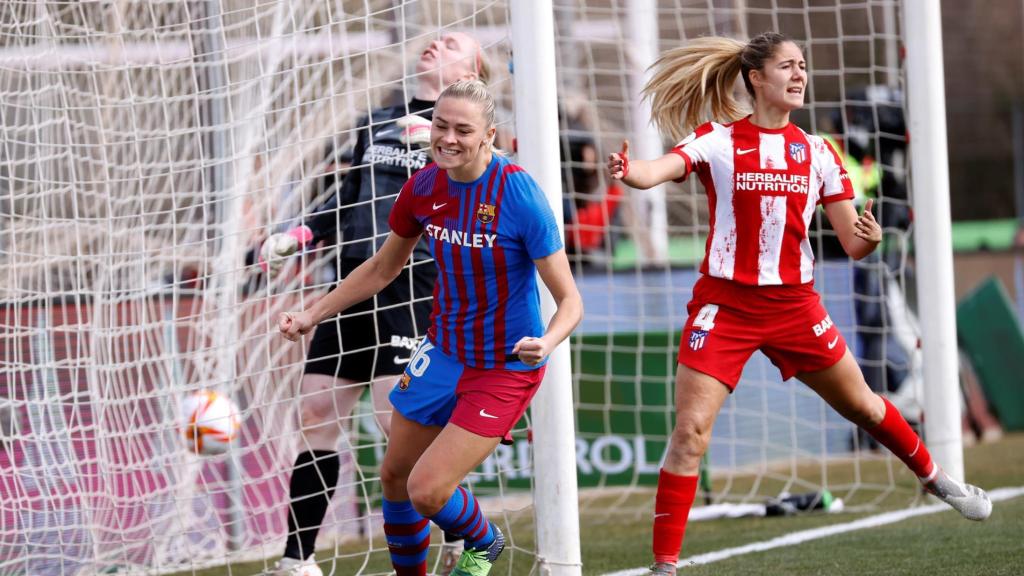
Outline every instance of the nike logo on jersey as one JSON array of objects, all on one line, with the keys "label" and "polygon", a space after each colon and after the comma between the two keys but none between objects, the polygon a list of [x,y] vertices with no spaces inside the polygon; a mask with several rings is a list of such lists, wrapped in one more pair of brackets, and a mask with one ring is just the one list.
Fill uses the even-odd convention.
[{"label": "nike logo on jersey", "polygon": [[446,203],[436,204],[436,203],[432,205],[432,210],[436,211],[442,208],[447,205],[447,201]]},{"label": "nike logo on jersey", "polygon": [[387,138],[393,138],[397,139],[402,131],[401,127],[394,124],[391,124],[375,132],[373,135],[374,140],[381,140]]},{"label": "nike logo on jersey", "polygon": [[393,357],[393,363],[397,365],[403,364],[407,364],[411,359],[411,357],[404,357],[404,358],[397,355]]},{"label": "nike logo on jersey", "polygon": [[479,413],[480,416],[485,418],[496,419],[499,417],[497,416],[486,413],[486,409],[481,409]]},{"label": "nike logo on jersey", "polygon": [[655,514],[654,517],[656,519],[662,517],[670,516],[672,514],[670,513],[657,513],[659,514]]},{"label": "nike logo on jersey", "polygon": [[839,339],[839,337],[837,334],[834,339],[828,343],[828,349],[834,349],[837,344]]},{"label": "nike logo on jersey", "polygon": [[755,151],[758,148],[751,148],[747,149],[737,149],[737,155],[744,155]]}]

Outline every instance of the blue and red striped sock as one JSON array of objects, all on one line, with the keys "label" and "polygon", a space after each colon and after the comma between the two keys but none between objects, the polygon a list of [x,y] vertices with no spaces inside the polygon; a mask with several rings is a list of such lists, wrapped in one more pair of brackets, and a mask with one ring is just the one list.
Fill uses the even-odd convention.
[{"label": "blue and red striped sock", "polygon": [[429,521],[417,512],[409,501],[394,502],[384,499],[382,505],[384,529],[392,563],[397,576],[425,576],[430,534]]},{"label": "blue and red striped sock", "polygon": [[465,536],[465,545],[467,549],[483,549],[489,546],[495,539],[494,531],[490,523],[482,514],[478,502],[470,492],[461,486],[457,486],[449,501],[435,514],[429,518],[446,532]]}]

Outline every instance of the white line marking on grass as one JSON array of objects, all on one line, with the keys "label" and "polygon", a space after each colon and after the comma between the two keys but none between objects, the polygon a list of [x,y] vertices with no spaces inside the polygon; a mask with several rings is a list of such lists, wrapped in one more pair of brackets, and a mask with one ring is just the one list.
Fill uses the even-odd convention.
[{"label": "white line marking on grass", "polygon": [[[708,564],[736,556],[798,544],[843,533],[895,523],[909,518],[931,514],[952,509],[943,502],[930,505],[890,512],[864,518],[851,522],[795,532],[768,540],[720,550],[685,558],[678,563],[679,567]],[[1001,488],[987,492],[992,501],[1008,500],[1024,495],[1024,486]],[[648,573],[648,568],[634,568],[605,574],[602,576],[641,576]]]}]

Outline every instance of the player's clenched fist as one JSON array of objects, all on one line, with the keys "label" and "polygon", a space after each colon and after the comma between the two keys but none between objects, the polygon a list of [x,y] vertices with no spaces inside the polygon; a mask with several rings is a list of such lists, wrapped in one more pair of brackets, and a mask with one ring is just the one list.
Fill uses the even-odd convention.
[{"label": "player's clenched fist", "polygon": [[626,177],[629,171],[629,155],[628,157],[629,144],[628,140],[623,140],[621,152],[608,154],[607,168],[609,176],[614,179],[620,180]]},{"label": "player's clenched fist", "polygon": [[302,312],[285,312],[280,314],[279,319],[279,330],[285,338],[291,341],[298,341],[302,335],[309,333],[315,327],[316,323],[309,312],[304,311]]},{"label": "player's clenched fist", "polygon": [[536,365],[543,361],[550,352],[547,344],[545,340],[541,338],[531,337],[524,337],[517,342],[513,350],[513,354],[518,354],[520,361],[531,366]]}]

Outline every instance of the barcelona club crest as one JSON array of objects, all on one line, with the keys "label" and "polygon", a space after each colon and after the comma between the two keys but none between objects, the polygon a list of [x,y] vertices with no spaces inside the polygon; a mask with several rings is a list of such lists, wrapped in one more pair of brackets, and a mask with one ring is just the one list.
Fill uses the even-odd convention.
[{"label": "barcelona club crest", "polygon": [[408,389],[410,383],[411,377],[408,373],[403,373],[399,380],[398,385],[399,390],[404,391]]},{"label": "barcelona club crest", "polygon": [[477,217],[480,222],[484,224],[488,224],[494,221],[496,212],[496,206],[484,203],[480,203],[477,212]]},{"label": "barcelona club crest", "polygon": [[699,351],[704,345],[708,334],[708,330],[694,329],[691,332],[689,339],[689,345],[693,351]]},{"label": "barcelona club crest", "polygon": [[797,163],[804,163],[807,158],[806,145],[802,143],[789,143],[789,156]]}]

